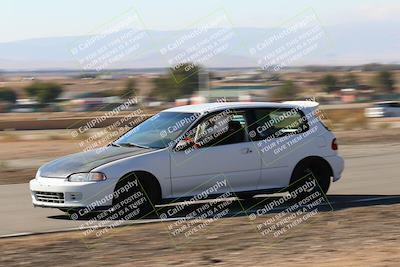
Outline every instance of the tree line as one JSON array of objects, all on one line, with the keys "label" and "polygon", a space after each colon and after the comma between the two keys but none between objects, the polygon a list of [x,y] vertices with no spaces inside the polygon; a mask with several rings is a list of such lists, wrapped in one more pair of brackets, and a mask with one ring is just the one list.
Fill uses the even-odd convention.
[{"label": "tree line", "polygon": [[[357,76],[352,73],[348,73],[343,77],[339,77],[333,74],[326,74],[316,82],[318,83],[323,91],[330,94],[346,88],[359,89],[362,85]],[[367,86],[374,89],[376,93],[381,94],[390,94],[395,92],[395,81],[393,75],[390,71],[381,71],[374,75]],[[285,80],[282,85],[273,92],[273,96],[277,98],[281,98],[294,97],[298,93],[298,89],[295,83],[291,80]]]},{"label": "tree line", "polygon": [[[176,68],[170,68],[168,73],[160,76],[153,79],[154,88],[151,93],[150,96],[169,101],[173,101],[177,98],[191,95],[199,89],[200,84],[199,75],[202,70],[200,67],[192,64],[184,64]],[[24,88],[25,92],[31,99],[35,100],[40,104],[47,104],[56,101],[63,92],[63,87],[59,84],[52,82],[47,82],[37,81]],[[359,89],[361,84],[358,77],[353,73],[349,73],[342,77],[339,77],[333,74],[326,74],[316,81],[324,92],[333,93],[344,88],[350,88]],[[370,82],[371,88],[375,89],[377,93],[388,94],[395,92],[395,83],[393,75],[390,71],[380,71],[374,76]],[[273,97],[278,98],[294,98],[298,92],[298,88],[293,80],[283,80],[281,86],[273,90]],[[135,80],[130,78],[126,82],[124,88],[118,92],[113,91],[107,92],[107,95],[118,95],[123,98],[135,96],[137,92],[137,84]],[[15,103],[18,97],[15,91],[7,86],[0,89],[0,100]]]}]

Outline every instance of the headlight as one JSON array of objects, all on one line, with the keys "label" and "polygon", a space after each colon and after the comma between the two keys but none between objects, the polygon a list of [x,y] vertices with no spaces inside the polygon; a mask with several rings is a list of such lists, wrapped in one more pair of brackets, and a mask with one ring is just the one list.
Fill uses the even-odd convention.
[{"label": "headlight", "polygon": [[106,178],[105,174],[98,172],[92,172],[90,173],[77,173],[73,174],[68,177],[68,181],[73,182],[81,182],[98,181],[102,181],[106,180]]}]

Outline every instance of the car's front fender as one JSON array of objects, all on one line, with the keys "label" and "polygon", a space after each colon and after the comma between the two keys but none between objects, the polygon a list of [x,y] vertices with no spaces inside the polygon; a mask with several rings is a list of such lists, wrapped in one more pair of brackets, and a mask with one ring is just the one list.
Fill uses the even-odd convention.
[{"label": "car's front fender", "polygon": [[171,166],[170,161],[170,155],[168,149],[162,149],[154,151],[148,153],[135,156],[121,159],[105,164],[96,168],[91,171],[94,172],[100,172],[104,173],[107,177],[107,179],[113,179],[117,180],[129,173],[136,171],[145,171],[150,173],[155,176],[160,184],[162,193],[162,198],[168,198],[172,193],[170,171]]}]

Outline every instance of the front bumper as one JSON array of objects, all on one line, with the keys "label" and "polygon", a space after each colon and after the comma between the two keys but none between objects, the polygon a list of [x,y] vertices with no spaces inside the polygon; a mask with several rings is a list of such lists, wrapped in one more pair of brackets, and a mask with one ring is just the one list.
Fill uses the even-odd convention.
[{"label": "front bumper", "polygon": [[41,207],[62,208],[95,207],[106,207],[112,205],[112,197],[116,183],[116,181],[111,180],[107,180],[99,182],[69,182],[64,179],[38,177],[30,181],[30,188],[33,205]]}]

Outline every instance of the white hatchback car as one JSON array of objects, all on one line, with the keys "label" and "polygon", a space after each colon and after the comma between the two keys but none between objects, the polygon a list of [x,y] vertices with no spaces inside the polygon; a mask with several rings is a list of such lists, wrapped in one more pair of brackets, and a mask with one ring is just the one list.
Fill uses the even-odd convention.
[{"label": "white hatchback car", "polygon": [[218,196],[229,191],[242,198],[249,198],[257,194],[272,193],[287,189],[307,174],[311,174],[323,192],[327,192],[331,181],[337,181],[341,176],[344,166],[344,160],[338,155],[336,138],[319,119],[318,103],[309,101],[290,101],[282,103],[255,102],[251,103],[237,102],[214,103],[183,106],[167,109],[146,120],[123,135],[105,149],[82,152],[57,159],[40,167],[34,179],[30,181],[31,196],[34,206],[58,208],[64,211],[74,211],[79,210],[81,215],[94,210],[110,208],[120,204],[131,203],[130,207],[136,208],[140,206],[142,211],[149,211],[162,202],[199,196],[195,199]]},{"label": "white hatchback car", "polygon": [[370,107],[365,109],[365,116],[368,117],[372,118],[387,117],[400,117],[400,103],[395,101],[384,101],[386,102],[381,102],[375,103]]}]

